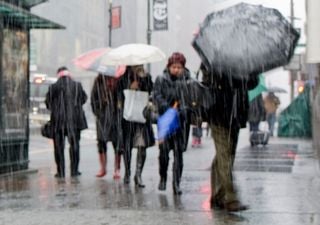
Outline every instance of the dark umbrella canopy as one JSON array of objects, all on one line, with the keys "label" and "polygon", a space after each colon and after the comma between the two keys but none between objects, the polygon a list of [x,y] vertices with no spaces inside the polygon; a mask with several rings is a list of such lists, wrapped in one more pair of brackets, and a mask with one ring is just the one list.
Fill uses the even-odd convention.
[{"label": "dark umbrella canopy", "polygon": [[299,37],[298,33],[281,14],[278,10],[261,6],[248,4],[244,3],[240,3],[231,7],[209,14],[206,18],[201,27],[199,32],[195,37],[192,44],[195,49],[206,66],[220,74],[229,74],[237,78],[241,78],[260,73],[287,64],[292,56]]}]

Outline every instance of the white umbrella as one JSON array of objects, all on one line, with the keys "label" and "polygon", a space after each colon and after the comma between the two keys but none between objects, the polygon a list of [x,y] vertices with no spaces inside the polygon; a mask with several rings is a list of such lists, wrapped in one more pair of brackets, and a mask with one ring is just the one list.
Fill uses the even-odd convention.
[{"label": "white umbrella", "polygon": [[106,65],[140,65],[148,63],[156,62],[164,60],[166,57],[163,51],[158,48],[158,47],[150,45],[144,44],[134,43],[136,44],[126,44],[113,49],[107,54],[103,57],[101,62]]}]

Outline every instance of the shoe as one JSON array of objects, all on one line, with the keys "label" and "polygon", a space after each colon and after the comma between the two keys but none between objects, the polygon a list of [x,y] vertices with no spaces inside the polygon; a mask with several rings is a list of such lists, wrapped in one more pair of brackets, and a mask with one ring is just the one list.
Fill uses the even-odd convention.
[{"label": "shoe", "polygon": [[120,172],[121,171],[117,170],[114,172],[113,179],[117,180],[115,179],[120,179],[121,178],[120,173]]},{"label": "shoe", "polygon": [[182,189],[181,191],[180,187],[174,187],[173,189],[174,195],[181,195],[182,193]]},{"label": "shoe", "polygon": [[96,177],[99,177],[100,178],[105,176],[106,174],[106,172],[104,171],[100,171],[97,175],[96,173]]},{"label": "shoe", "polygon": [[215,208],[224,209],[224,205],[223,201],[219,199],[214,199],[212,196],[210,199],[210,207],[211,209]]},{"label": "shoe", "polygon": [[81,175],[81,172],[78,171],[74,173],[71,173],[71,177],[76,177]]},{"label": "shoe", "polygon": [[125,184],[129,184],[130,182],[130,176],[126,174],[125,174],[124,178],[124,182]]},{"label": "shoe", "polygon": [[136,186],[142,188],[146,187],[145,186],[142,182],[142,181],[141,177],[140,177],[136,175],[134,177],[134,181]]},{"label": "shoe", "polygon": [[57,173],[53,176],[56,178],[64,178],[65,176],[61,174]]},{"label": "shoe", "polygon": [[240,201],[234,200],[236,201],[232,201],[224,204],[224,208],[229,212],[233,212],[242,211],[249,209],[250,208],[246,205],[241,204]]},{"label": "shoe", "polygon": [[162,191],[166,190],[166,183],[165,179],[161,178],[160,182],[158,186],[158,189]]}]

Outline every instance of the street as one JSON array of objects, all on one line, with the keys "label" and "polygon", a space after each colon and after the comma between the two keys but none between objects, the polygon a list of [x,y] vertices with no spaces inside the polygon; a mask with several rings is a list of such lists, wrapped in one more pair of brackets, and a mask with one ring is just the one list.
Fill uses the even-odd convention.
[{"label": "street", "polygon": [[[95,175],[98,170],[98,158],[95,141],[95,134],[93,130],[83,132],[81,142],[81,155],[80,168],[82,175],[77,178],[70,178],[68,170],[65,180],[54,178],[55,168],[53,157],[53,146],[49,139],[36,135],[30,136],[30,172],[0,177],[0,224],[122,224],[274,224],[319,224],[320,204],[318,200],[320,184],[319,169],[309,140],[300,140],[272,138],[266,148],[258,148],[250,149],[248,141],[248,129],[242,129],[240,135],[239,146],[235,166],[235,181],[241,200],[250,206],[249,210],[239,213],[228,213],[223,210],[210,210],[209,204],[210,190],[210,167],[214,152],[213,142],[210,137],[203,136],[203,143],[201,148],[192,148],[190,143],[188,150],[184,154],[184,167],[181,186],[183,192],[182,196],[174,196],[172,191],[171,160],[168,176],[167,191],[159,191],[157,188],[159,180],[158,169],[158,151],[157,146],[148,149],[146,165],[142,175],[146,187],[142,189],[136,188],[133,181],[133,175],[130,185],[124,185],[122,179],[113,181],[113,151],[110,145],[108,157],[108,175],[102,178],[96,178]],[[132,174],[135,170],[135,149],[132,159]],[[67,168],[69,164],[67,151],[65,151]],[[121,174],[123,179],[123,164]]]}]

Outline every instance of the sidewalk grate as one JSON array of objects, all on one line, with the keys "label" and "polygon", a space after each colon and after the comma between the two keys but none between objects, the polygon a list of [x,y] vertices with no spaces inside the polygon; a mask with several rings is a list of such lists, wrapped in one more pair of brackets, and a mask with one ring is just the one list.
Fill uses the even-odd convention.
[{"label": "sidewalk grate", "polygon": [[290,144],[273,144],[260,148],[254,148],[248,147],[238,150],[237,156],[235,162],[234,169],[235,171],[266,172],[287,173],[291,173],[298,150],[298,145]]}]

